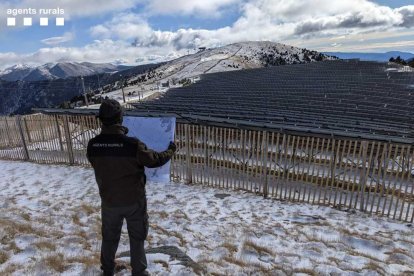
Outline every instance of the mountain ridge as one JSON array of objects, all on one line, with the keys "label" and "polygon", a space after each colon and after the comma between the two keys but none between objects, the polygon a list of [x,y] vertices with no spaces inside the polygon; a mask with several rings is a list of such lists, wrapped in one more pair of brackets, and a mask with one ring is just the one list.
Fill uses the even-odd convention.
[{"label": "mountain ridge", "polygon": [[388,51],[390,52],[380,53],[374,53],[352,52],[324,52],[325,54],[335,56],[341,59],[358,59],[366,61],[388,62],[391,57],[395,58],[399,56],[403,59],[405,59],[405,60],[414,58],[414,53],[407,52],[393,51]]},{"label": "mountain ridge", "polygon": [[116,65],[109,63],[72,62],[58,62],[56,63],[49,63],[38,66],[32,66],[25,64],[18,64],[7,68],[0,72],[0,79],[7,81],[37,81],[46,80],[63,79],[71,77],[86,76],[104,73],[112,73],[131,68],[131,66],[120,65]]}]

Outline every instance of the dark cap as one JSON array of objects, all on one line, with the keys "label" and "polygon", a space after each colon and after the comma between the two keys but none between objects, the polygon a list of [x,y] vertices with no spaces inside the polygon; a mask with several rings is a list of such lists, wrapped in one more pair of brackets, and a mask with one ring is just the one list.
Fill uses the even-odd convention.
[{"label": "dark cap", "polygon": [[101,120],[104,125],[111,125],[119,123],[122,123],[123,110],[119,102],[115,100],[111,99],[104,99],[100,107],[98,118]]}]

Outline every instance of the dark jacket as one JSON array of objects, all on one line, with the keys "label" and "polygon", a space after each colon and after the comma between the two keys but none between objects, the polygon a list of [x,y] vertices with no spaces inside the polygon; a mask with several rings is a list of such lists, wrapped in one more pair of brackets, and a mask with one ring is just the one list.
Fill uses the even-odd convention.
[{"label": "dark jacket", "polygon": [[101,133],[89,141],[87,149],[87,157],[95,171],[95,175],[102,201],[105,206],[112,207],[129,206],[135,204],[141,199],[145,198],[145,189],[146,179],[144,167],[153,168],[162,166],[170,160],[173,154],[173,150],[167,150],[163,152],[157,152],[147,148],[145,144],[138,139],[126,136],[128,129],[120,125],[113,125],[109,127],[103,126]]}]

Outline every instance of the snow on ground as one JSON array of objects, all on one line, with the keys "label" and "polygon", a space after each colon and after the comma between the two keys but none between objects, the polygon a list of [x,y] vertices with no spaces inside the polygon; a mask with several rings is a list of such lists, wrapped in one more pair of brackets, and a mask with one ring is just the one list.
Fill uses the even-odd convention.
[{"label": "snow on ground", "polygon": [[[146,248],[152,248],[166,245],[178,247],[204,268],[204,273],[219,275],[289,275],[293,274],[312,275],[407,275],[414,274],[414,233],[412,225],[364,214],[338,211],[331,208],[314,206],[305,204],[300,205],[264,199],[259,196],[238,191],[225,191],[207,187],[170,183],[148,183],[147,187],[150,221],[150,231]],[[92,170],[88,168],[40,165],[29,163],[0,161],[0,242],[0,275],[99,275],[100,223],[100,201]],[[148,254],[149,270],[153,275],[194,275],[194,271],[166,254]],[[124,226],[118,253],[129,251],[127,232]],[[129,262],[127,256],[117,260]],[[117,275],[129,275],[125,270]],[[218,193],[229,195],[218,197]]]}]

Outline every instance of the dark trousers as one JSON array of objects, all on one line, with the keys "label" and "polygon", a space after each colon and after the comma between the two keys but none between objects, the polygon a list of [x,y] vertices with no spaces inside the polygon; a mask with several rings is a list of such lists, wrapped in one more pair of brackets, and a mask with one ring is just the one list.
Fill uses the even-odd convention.
[{"label": "dark trousers", "polygon": [[147,269],[147,263],[144,246],[144,240],[146,239],[148,232],[148,220],[146,200],[143,200],[134,205],[126,207],[108,207],[102,204],[102,235],[101,258],[102,269],[104,270],[104,275],[113,275],[115,267],[115,256],[118,246],[120,238],[123,220],[126,219],[130,243],[130,251],[132,271],[132,275],[140,275]]}]

